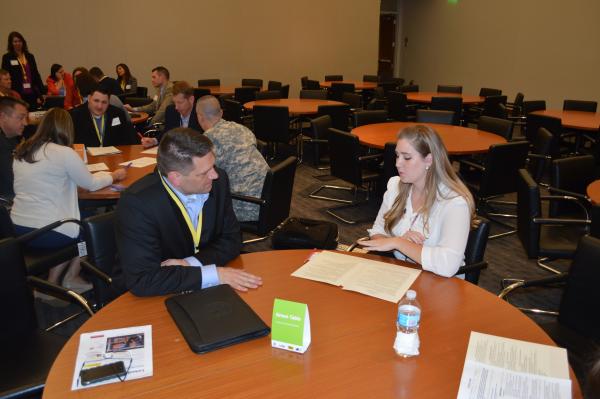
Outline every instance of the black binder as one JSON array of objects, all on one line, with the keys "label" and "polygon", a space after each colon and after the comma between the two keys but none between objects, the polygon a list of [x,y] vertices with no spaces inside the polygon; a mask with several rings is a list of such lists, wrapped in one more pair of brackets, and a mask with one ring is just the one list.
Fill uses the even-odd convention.
[{"label": "black binder", "polygon": [[165,300],[166,307],[186,340],[192,351],[196,353],[204,353],[269,334],[270,329],[258,316],[240,297],[229,285],[223,284],[198,291],[173,296]]}]

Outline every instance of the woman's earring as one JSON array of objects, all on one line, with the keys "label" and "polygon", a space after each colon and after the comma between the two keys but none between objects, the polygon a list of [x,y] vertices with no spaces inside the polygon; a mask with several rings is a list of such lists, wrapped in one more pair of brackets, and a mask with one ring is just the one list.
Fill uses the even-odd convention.
[{"label": "woman's earring", "polygon": [[429,170],[430,168],[430,166],[426,166],[426,168],[424,169]]}]

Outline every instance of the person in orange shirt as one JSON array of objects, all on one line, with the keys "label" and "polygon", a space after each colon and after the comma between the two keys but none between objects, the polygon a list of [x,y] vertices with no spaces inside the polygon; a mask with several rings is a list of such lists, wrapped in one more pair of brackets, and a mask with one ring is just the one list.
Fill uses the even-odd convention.
[{"label": "person in orange shirt", "polygon": [[7,96],[16,98],[21,100],[21,96],[15,91],[11,89],[12,83],[10,73],[4,69],[0,69],[0,97]]},{"label": "person in orange shirt", "polygon": [[83,103],[83,99],[79,92],[76,84],[75,84],[78,76],[83,73],[88,73],[88,70],[84,67],[78,67],[73,70],[72,76],[73,84],[73,88],[70,93],[70,96],[68,92],[67,94],[68,99],[65,97],[65,104],[69,103],[71,106],[71,108],[75,108],[77,106]]},{"label": "person in orange shirt", "polygon": [[47,94],[54,96],[65,96],[64,108],[68,110],[74,107],[72,101],[73,97],[72,93],[74,89],[74,84],[73,79],[69,73],[65,72],[64,68],[59,64],[53,64],[51,67],[51,71],[46,80],[46,84],[48,89]]}]

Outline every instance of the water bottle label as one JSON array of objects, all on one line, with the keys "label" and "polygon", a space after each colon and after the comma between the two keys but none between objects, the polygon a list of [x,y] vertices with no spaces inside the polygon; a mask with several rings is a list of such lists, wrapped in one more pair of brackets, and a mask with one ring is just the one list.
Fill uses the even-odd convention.
[{"label": "water bottle label", "polygon": [[398,319],[397,321],[400,326],[407,328],[412,328],[418,326],[420,319],[420,311],[417,307],[410,305],[405,305],[400,308],[398,314]]}]

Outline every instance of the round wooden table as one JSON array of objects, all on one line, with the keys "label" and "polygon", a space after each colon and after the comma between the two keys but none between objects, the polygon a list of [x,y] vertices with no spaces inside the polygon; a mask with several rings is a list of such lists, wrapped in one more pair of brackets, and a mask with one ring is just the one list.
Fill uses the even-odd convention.
[{"label": "round wooden table", "polygon": [[562,127],[572,129],[591,131],[596,131],[600,130],[600,113],[596,113],[579,111],[568,111],[552,109],[548,110],[534,111],[532,114],[556,117],[561,119]]},{"label": "round wooden table", "polygon": [[262,100],[252,101],[244,104],[244,108],[247,110],[252,110],[255,105],[277,106],[288,107],[290,115],[312,115],[317,114],[319,105],[346,105],[345,103],[336,101],[316,99],[269,99],[267,100]]},{"label": "round wooden table", "polygon": [[[110,171],[123,167],[120,163],[143,157],[151,157],[156,158],[156,155],[148,154],[142,154],[141,152],[146,150],[140,145],[131,145],[129,146],[116,146],[123,152],[119,154],[107,155],[94,157],[87,154],[88,164],[93,164],[102,162],[106,164]],[[100,190],[94,191],[90,191],[78,188],[78,196],[80,200],[106,200],[117,199],[121,196],[119,191],[113,191],[109,186]],[[127,169],[127,176],[125,180],[115,183],[125,187],[129,186],[144,176],[153,171],[156,165],[155,164],[141,168],[131,167]]]},{"label": "round wooden table", "polygon": [[335,83],[339,83],[354,84],[356,90],[363,90],[374,89],[377,87],[377,83],[375,82],[351,81],[323,81],[325,82],[320,82],[320,87],[323,88],[331,88],[332,84]]},{"label": "round wooden table", "polygon": [[131,121],[134,125],[143,123],[149,118],[149,114],[145,112],[135,111],[130,113],[129,114],[131,118]]},{"label": "round wooden table", "polygon": [[242,86],[228,86],[221,85],[217,86],[198,86],[193,88],[196,89],[205,89],[210,91],[211,95],[217,96],[222,95],[230,95],[234,94],[235,90],[236,87],[240,87]]},{"label": "round wooden table", "polygon": [[[491,145],[497,144],[506,143],[506,139],[490,132],[460,126],[426,123],[425,125],[429,126],[436,130],[442,139],[447,150],[450,155],[460,155],[482,153],[486,153]],[[419,123],[411,122],[391,122],[366,125],[353,129],[352,133],[358,136],[361,144],[382,150],[387,142],[395,142],[398,132],[405,127],[417,125]]]},{"label": "round wooden table", "polygon": [[590,183],[587,187],[586,191],[587,195],[594,204],[600,204],[600,180],[595,180],[594,182]]},{"label": "round wooden table", "polygon": [[[263,252],[241,255],[230,264],[262,276],[264,286],[240,295],[265,322],[270,325],[274,298],[307,303],[310,313],[312,344],[304,355],[272,348],[268,336],[198,356],[191,351],[165,308],[164,297],[135,297],[128,292],[101,310],[83,325],[69,340],[55,361],[47,379],[43,397],[47,399],[84,398],[220,398],[237,397],[262,399],[275,397],[298,398],[456,398],[471,331],[550,345],[555,345],[542,329],[516,308],[483,289],[457,278],[443,278],[424,271],[414,283],[423,312],[420,327],[421,355],[406,360],[397,356],[392,347],[396,332],[395,321],[398,305],[326,284],[289,276],[311,255],[309,250]],[[80,333],[141,325],[152,324],[154,376],[148,378],[112,384],[70,392]],[[582,398],[577,381],[571,370],[573,398]]]},{"label": "round wooden table", "polygon": [[463,105],[472,105],[479,104],[484,102],[485,98],[480,96],[467,95],[456,93],[434,92],[406,92],[407,100],[410,102],[425,104],[430,104],[432,100],[432,97],[462,97],[463,101]]}]

